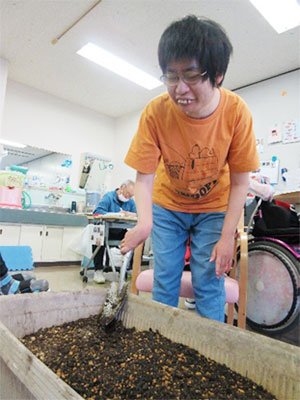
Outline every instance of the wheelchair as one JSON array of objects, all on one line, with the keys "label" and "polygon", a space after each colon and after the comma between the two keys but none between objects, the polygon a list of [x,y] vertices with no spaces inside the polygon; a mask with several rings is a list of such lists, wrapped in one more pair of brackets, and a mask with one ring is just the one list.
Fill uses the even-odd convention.
[{"label": "wheelchair", "polygon": [[[248,276],[247,299],[246,321],[249,327],[256,331],[270,336],[290,331],[299,323],[300,308],[299,289],[300,282],[299,267],[300,251],[299,234],[299,222],[296,212],[293,216],[294,220],[292,226],[276,229],[265,229],[266,225],[263,219],[262,209],[270,202],[265,202],[261,198],[255,197],[256,205],[251,215],[247,228],[248,236]],[[276,209],[271,219],[276,223],[281,220],[280,212],[285,216],[285,211]],[[239,273],[239,249],[237,255],[237,276]],[[238,303],[234,306],[238,310]]]}]

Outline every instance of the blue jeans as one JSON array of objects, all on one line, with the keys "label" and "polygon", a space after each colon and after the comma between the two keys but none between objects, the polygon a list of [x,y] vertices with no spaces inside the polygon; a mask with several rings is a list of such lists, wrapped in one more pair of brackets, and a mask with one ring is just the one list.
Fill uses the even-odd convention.
[{"label": "blue jeans", "polygon": [[153,203],[153,226],[151,234],[154,256],[154,280],[152,294],[153,300],[176,307],[178,306],[181,279],[188,237],[191,236],[191,242],[190,246],[191,252],[190,265],[197,312],[202,316],[224,322],[225,291],[224,286],[224,277],[217,279],[215,271],[215,262],[209,262],[213,248],[219,239],[221,232],[225,215],[225,212],[197,213],[185,213],[168,210]]}]

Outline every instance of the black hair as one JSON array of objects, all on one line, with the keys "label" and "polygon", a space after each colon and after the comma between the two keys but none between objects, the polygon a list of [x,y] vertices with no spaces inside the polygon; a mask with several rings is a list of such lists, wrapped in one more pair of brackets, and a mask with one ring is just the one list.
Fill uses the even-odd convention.
[{"label": "black hair", "polygon": [[181,19],[174,22],[164,31],[160,39],[158,49],[158,55],[159,63],[163,73],[165,73],[168,65],[171,61],[194,60],[198,62],[202,72],[208,72],[202,79],[209,79],[212,85],[216,87],[216,78],[221,75],[225,76],[229,61],[230,56],[233,50],[231,43],[224,29],[217,23],[211,20],[193,15],[189,15]]}]

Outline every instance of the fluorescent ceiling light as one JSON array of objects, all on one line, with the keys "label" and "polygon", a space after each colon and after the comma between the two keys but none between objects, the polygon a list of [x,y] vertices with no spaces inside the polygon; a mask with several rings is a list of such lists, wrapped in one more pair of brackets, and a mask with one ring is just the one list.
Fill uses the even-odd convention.
[{"label": "fluorescent ceiling light", "polygon": [[281,33],[296,27],[300,25],[300,7],[297,0],[249,0],[257,9],[274,29],[279,33]]},{"label": "fluorescent ceiling light", "polygon": [[151,90],[158,87],[162,85],[162,82],[139,69],[118,57],[101,48],[97,46],[92,43],[88,43],[76,52],[78,54],[115,73],[145,88]]},{"label": "fluorescent ceiling light", "polygon": [[27,147],[26,145],[19,143],[15,143],[17,142],[10,141],[3,139],[0,138],[0,143],[6,145],[18,148],[23,148]]}]

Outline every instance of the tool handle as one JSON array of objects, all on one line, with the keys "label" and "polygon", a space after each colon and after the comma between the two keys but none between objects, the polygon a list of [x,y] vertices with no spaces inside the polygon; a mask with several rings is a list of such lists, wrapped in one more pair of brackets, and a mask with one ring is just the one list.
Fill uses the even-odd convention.
[{"label": "tool handle", "polygon": [[121,292],[125,282],[125,278],[126,272],[132,258],[133,254],[133,249],[125,254],[120,272],[119,285],[119,295]]}]

